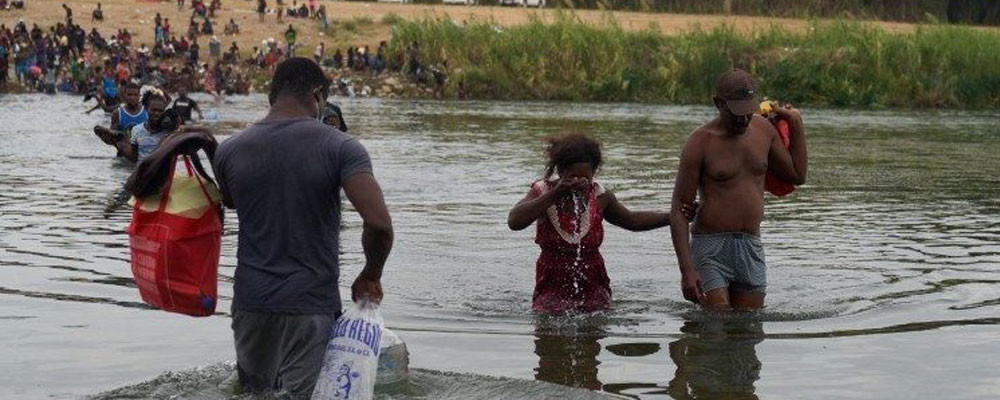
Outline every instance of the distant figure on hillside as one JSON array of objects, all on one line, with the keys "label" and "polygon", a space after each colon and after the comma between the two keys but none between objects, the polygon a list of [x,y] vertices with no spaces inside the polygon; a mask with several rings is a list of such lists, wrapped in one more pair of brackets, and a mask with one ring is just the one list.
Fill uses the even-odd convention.
[{"label": "distant figure on hillside", "polygon": [[408,74],[412,80],[417,80],[422,72],[422,68],[420,60],[420,52],[418,43],[415,41],[410,44],[408,51],[409,53],[409,59]]},{"label": "distant figure on hillside", "polygon": [[221,0],[212,0],[209,7],[209,15],[207,15],[211,18],[215,18],[215,12],[219,10],[221,10]]},{"label": "distant figure on hillside", "polygon": [[231,18],[228,24],[226,25],[224,30],[224,34],[229,35],[235,35],[239,34],[239,25],[235,23],[234,19]]},{"label": "distant figure on hillside", "polygon": [[104,17],[102,8],[101,3],[97,3],[97,8],[93,10],[92,15],[92,21],[103,21]]},{"label": "distant figure on hillside", "polygon": [[223,62],[227,64],[237,64],[239,61],[239,48],[236,42],[234,41],[229,49],[223,56]]},{"label": "distant figure on hillside", "polygon": [[68,21],[72,19],[72,15],[73,13],[71,8],[69,7],[64,3],[63,5],[62,3],[62,7],[65,11],[65,19]]},{"label": "distant figure on hillside", "polygon": [[196,67],[198,63],[199,59],[199,53],[200,47],[198,43],[197,38],[194,38],[188,49],[188,62]]},{"label": "distant figure on hillside", "polygon": [[195,21],[193,17],[190,20],[189,28],[187,34],[188,32],[188,37],[190,40],[194,40],[199,35],[200,31],[199,24]]},{"label": "distant figure on hillside", "polygon": [[[257,0],[257,8],[256,10],[259,18],[259,22],[264,20],[265,12],[266,14],[267,5],[265,0]],[[179,0],[182,1],[184,0]]]},{"label": "distant figure on hillside", "polygon": [[288,57],[294,57],[294,52],[295,44],[297,36],[297,32],[291,24],[289,24],[287,29],[284,35],[287,43],[288,51],[287,50]]},{"label": "distant figure on hillside", "polygon": [[329,28],[329,23],[326,9],[325,5],[320,5],[316,13],[316,18],[321,21],[323,25],[323,29],[326,30]]},{"label": "distant figure on hillside", "polygon": [[214,33],[214,28],[213,24],[210,19],[206,18],[203,24],[202,25],[202,33],[206,35],[213,35]]},{"label": "distant figure on hillside", "polygon": [[322,64],[321,63],[325,55],[325,43],[320,43],[315,49],[313,56],[314,61],[318,64]]},{"label": "distant figure on hillside", "polygon": [[209,42],[209,50],[211,58],[217,58],[221,57],[221,42],[216,36],[212,36]]}]

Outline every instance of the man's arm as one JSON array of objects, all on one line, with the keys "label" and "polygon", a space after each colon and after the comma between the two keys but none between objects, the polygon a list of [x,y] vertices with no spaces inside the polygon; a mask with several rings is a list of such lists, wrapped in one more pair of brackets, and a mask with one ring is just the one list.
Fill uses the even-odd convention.
[{"label": "man's arm", "polygon": [[774,132],[769,151],[769,163],[770,169],[778,178],[795,185],[805,184],[807,172],[807,151],[803,125],[800,112],[789,104],[784,107],[776,107],[775,111],[781,120],[787,121],[789,128],[789,146],[787,150],[782,144],[780,137]]},{"label": "man's arm", "polygon": [[356,301],[367,296],[376,303],[380,302],[383,296],[380,280],[385,262],[391,250],[393,242],[393,230],[390,216],[386,206],[381,188],[371,173],[355,173],[344,182],[343,187],[346,195],[361,217],[363,221],[362,244],[366,260],[365,266],[352,285],[352,299]]},{"label": "man's arm", "polygon": [[118,151],[118,155],[131,161],[136,162],[137,160],[137,143],[134,143],[132,139],[132,135],[128,134],[121,136],[119,140],[114,145]]},{"label": "man's arm", "polygon": [[682,291],[684,298],[696,303],[700,303],[704,297],[700,285],[700,277],[695,269],[689,242],[689,227],[688,220],[683,211],[683,204],[693,204],[696,198],[704,155],[703,150],[703,136],[698,130],[689,138],[682,151],[673,193],[670,216],[671,235],[681,274]]},{"label": "man's arm", "polygon": [[111,113],[111,120],[110,129],[117,132],[117,130],[119,127],[119,113],[117,109]]},{"label": "man's arm", "polygon": [[202,112],[197,102],[191,100],[191,105],[192,109],[196,111],[199,117],[199,119],[204,119]]}]

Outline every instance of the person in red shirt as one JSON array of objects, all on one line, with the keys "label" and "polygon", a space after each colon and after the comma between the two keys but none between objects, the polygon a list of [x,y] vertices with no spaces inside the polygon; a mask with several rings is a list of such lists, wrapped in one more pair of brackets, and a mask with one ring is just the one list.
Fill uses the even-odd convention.
[{"label": "person in red shirt", "polygon": [[[509,212],[508,225],[511,230],[522,230],[535,222],[537,229],[535,240],[542,250],[536,264],[536,283],[533,296],[534,311],[558,314],[578,312],[588,313],[608,309],[611,298],[611,288],[603,257],[599,250],[604,238],[603,221],[631,231],[644,231],[669,226],[669,212],[628,210],[614,195],[594,179],[603,162],[599,143],[590,137],[580,134],[566,134],[548,139],[546,172],[542,179],[532,183],[527,195]],[[685,208],[687,214],[692,218],[697,205],[692,204]]]}]

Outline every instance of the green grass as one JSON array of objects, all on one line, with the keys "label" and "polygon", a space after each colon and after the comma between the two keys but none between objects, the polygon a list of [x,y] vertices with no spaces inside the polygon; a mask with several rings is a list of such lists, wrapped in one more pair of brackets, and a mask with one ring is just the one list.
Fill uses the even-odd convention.
[{"label": "green grass", "polygon": [[468,94],[474,98],[592,101],[627,101],[669,103],[710,103],[716,77],[733,66],[748,70],[760,80],[761,92],[771,98],[800,103],[845,107],[937,107],[1000,108],[1000,35],[962,27],[939,25],[922,26],[914,33],[894,34],[872,25],[846,21],[812,23],[807,33],[792,33],[777,25],[748,35],[725,26],[709,30],[698,29],[679,35],[663,35],[653,27],[641,32],[626,32],[609,17],[603,26],[587,25],[568,13],[560,13],[551,24],[536,18],[521,26],[501,27],[489,21],[474,21],[460,25],[448,19],[429,19],[396,23],[389,51],[404,52],[408,43],[419,42],[424,63],[440,64],[447,59],[450,72],[449,89],[464,81]]},{"label": "green grass", "polygon": [[382,17],[381,22],[386,25],[395,25],[400,23],[404,21],[402,17],[397,14],[393,13],[388,13]]},{"label": "green grass", "polygon": [[938,21],[992,25],[1000,25],[1000,2],[985,0],[555,0],[548,3],[557,7],[617,10],[627,10],[681,13],[714,14],[732,13],[738,15],[776,16],[802,18],[818,17],[825,18],[848,17],[895,21],[919,22]]}]

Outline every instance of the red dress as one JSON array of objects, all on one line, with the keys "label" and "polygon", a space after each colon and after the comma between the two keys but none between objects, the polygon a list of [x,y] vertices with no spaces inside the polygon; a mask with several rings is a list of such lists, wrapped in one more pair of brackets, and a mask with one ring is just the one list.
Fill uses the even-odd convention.
[{"label": "red dress", "polygon": [[[577,211],[585,218],[577,218],[575,214],[562,211],[555,205],[549,207],[543,217],[536,223],[537,229],[535,241],[542,250],[536,264],[536,284],[533,296],[533,310],[552,313],[581,312],[592,312],[605,309],[609,306],[611,297],[610,283],[599,248],[603,241],[603,216],[597,199],[605,190],[595,181],[589,189],[585,201],[581,201],[576,205]],[[553,188],[555,182],[537,181],[532,186],[532,191],[540,195]]]}]

